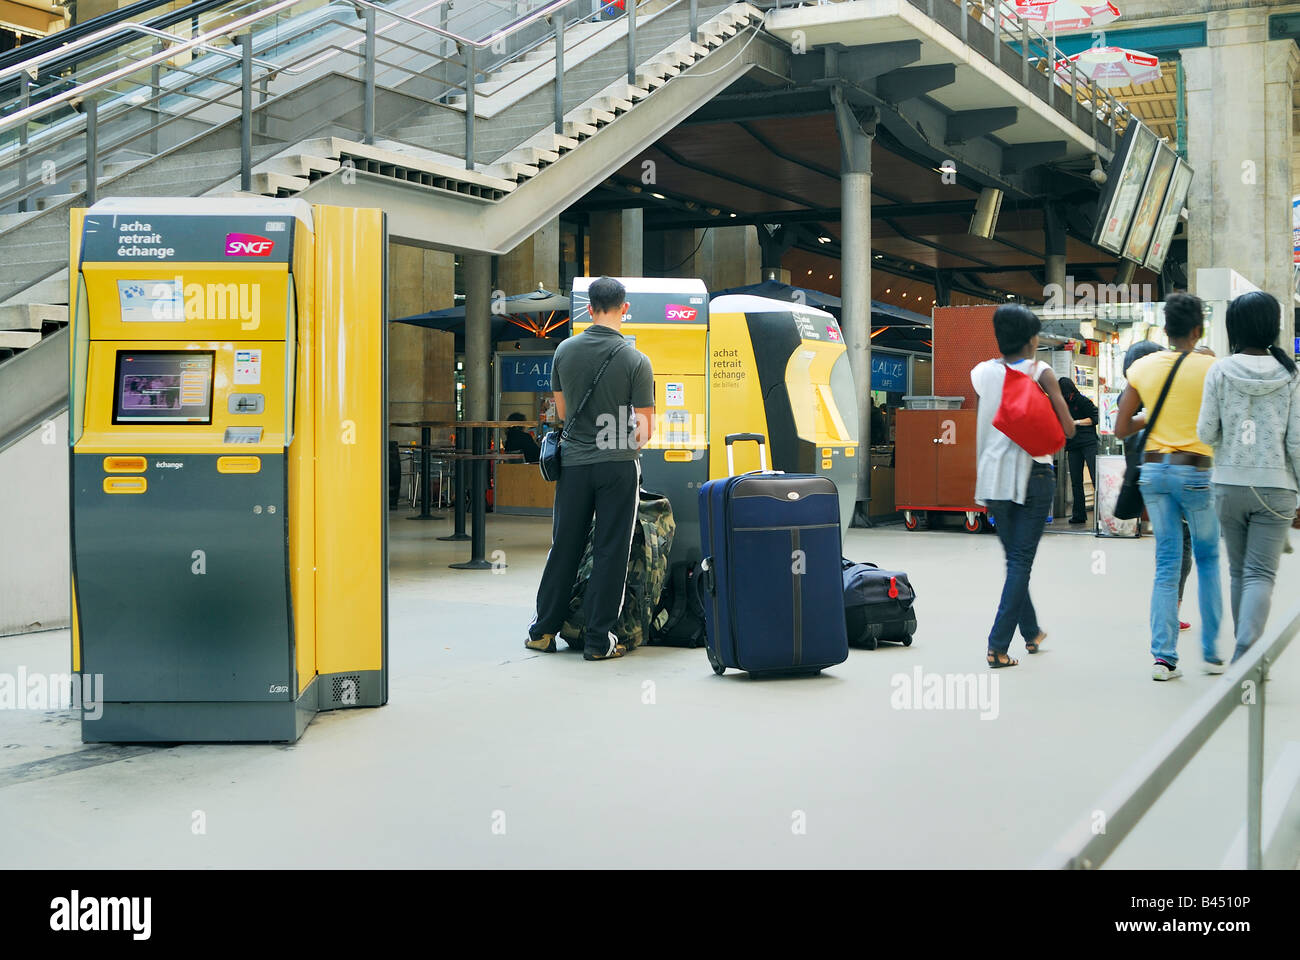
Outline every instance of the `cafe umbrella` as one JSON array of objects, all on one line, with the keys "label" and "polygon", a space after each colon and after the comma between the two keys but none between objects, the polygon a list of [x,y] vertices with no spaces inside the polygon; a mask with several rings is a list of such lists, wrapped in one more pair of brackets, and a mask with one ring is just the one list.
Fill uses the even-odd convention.
[{"label": "cafe umbrella", "polygon": [[1062,75],[1068,76],[1071,64],[1078,66],[1079,72],[1103,88],[1110,89],[1134,86],[1155,82],[1162,76],[1159,57],[1137,51],[1116,47],[1099,47],[1086,50],[1062,60],[1057,67],[1058,77]]}]

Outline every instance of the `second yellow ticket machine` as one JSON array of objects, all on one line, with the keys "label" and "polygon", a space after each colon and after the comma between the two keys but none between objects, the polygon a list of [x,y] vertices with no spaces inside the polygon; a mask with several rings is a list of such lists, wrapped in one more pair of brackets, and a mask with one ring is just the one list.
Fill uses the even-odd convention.
[{"label": "second yellow ticket machine", "polygon": [[[703,281],[691,278],[618,278],[625,287],[630,308],[621,325],[625,338],[651,359],[655,382],[655,430],[641,457],[642,487],[666,495],[672,506],[677,529],[669,561],[689,563],[701,559],[697,490],[704,482],[728,475],[724,438],[733,433],[756,433],[766,436],[770,469],[828,476],[838,487],[842,526],[847,529],[855,504],[860,460],[858,452],[857,396],[840,327],[832,315],[797,303],[743,295],[721,296],[710,301]],[[593,278],[579,277],[574,282],[571,304],[572,330],[576,334],[590,326],[587,291]],[[734,450],[737,473],[759,468],[756,446],[745,445]]]},{"label": "second yellow ticket machine", "polygon": [[83,717],[83,741],[293,741],[317,710],[381,705],[387,701],[385,220],[382,211],[314,206],[300,200],[114,198],[73,213],[71,240],[71,384],[70,397],[73,671],[101,677],[102,709]]}]

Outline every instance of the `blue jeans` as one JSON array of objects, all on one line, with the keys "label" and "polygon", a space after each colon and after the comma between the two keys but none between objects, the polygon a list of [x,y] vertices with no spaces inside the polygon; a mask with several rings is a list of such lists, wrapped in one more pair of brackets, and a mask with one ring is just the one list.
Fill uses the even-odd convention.
[{"label": "blue jeans", "polygon": [[1029,592],[1029,585],[1032,567],[1050,509],[1056,486],[1055,471],[1051,465],[1035,463],[1031,471],[1024,505],[1009,501],[990,501],[987,506],[1006,557],[1006,575],[997,613],[988,641],[988,650],[1006,654],[1017,626],[1026,642],[1034,640],[1041,633]]},{"label": "blue jeans", "polygon": [[1177,641],[1179,636],[1178,591],[1183,549],[1182,520],[1186,521],[1197,571],[1203,656],[1206,661],[1218,660],[1217,643],[1223,608],[1219,564],[1219,522],[1216,514],[1210,471],[1187,465],[1148,462],[1142,464],[1139,484],[1156,539],[1156,567],[1150,611],[1151,651],[1153,658],[1176,667],[1178,660]]}]

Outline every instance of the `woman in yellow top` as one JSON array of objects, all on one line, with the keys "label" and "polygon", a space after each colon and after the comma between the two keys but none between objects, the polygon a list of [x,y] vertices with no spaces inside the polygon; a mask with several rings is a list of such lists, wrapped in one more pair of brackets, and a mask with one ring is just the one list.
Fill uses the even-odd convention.
[{"label": "woman in yellow top", "polygon": [[1165,328],[1172,350],[1155,353],[1134,362],[1127,374],[1128,386],[1120,398],[1115,434],[1122,439],[1145,427],[1167,382],[1173,377],[1167,398],[1146,438],[1139,484],[1156,539],[1156,568],[1150,612],[1152,679],[1162,681],[1179,677],[1177,642],[1179,636],[1178,586],[1183,547],[1181,523],[1187,521],[1197,571],[1204,666],[1208,673],[1222,673],[1225,667],[1217,652],[1217,638],[1223,614],[1219,564],[1219,527],[1211,484],[1212,450],[1196,435],[1205,379],[1214,361],[1213,355],[1195,350],[1204,332],[1204,308],[1198,297],[1175,292],[1165,303]]}]

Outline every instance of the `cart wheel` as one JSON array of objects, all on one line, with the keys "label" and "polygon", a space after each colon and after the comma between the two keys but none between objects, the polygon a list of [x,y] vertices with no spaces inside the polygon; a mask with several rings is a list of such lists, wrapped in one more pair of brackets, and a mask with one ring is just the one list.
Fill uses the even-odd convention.
[{"label": "cart wheel", "polygon": [[720,676],[725,672],[726,667],[714,653],[712,650],[706,647],[706,654],[714,673]]},{"label": "cart wheel", "polygon": [[967,532],[977,534],[982,532],[985,528],[984,515],[980,513],[968,510],[965,514],[965,520],[964,527]]},{"label": "cart wheel", "polygon": [[904,512],[904,518],[905,528],[909,531],[916,531],[920,526],[921,519],[920,514],[909,510]]}]

